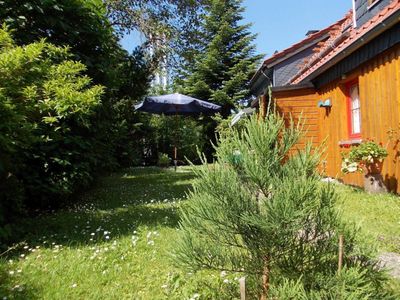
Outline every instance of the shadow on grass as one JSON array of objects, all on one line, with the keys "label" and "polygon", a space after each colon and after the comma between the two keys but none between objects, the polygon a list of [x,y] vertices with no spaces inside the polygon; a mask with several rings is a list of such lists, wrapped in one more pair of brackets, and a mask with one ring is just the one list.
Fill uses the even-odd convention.
[{"label": "shadow on grass", "polygon": [[83,194],[80,204],[81,206],[85,204],[94,205],[99,209],[108,209],[121,207],[128,204],[141,204],[161,202],[172,202],[177,199],[183,199],[191,186],[191,181],[194,177],[193,173],[189,172],[175,172],[171,169],[151,168],[133,168],[120,173],[114,174],[108,177],[103,178],[99,180],[95,187],[89,191]]},{"label": "shadow on grass", "polygon": [[20,255],[27,252],[26,248],[34,248],[38,246],[42,248],[52,248],[56,245],[62,245],[72,248],[77,248],[100,245],[106,242],[115,240],[121,237],[134,235],[139,228],[143,226],[155,231],[161,228],[173,228],[177,226],[179,219],[178,214],[179,202],[183,200],[191,185],[193,174],[155,168],[132,168],[100,179],[93,187],[78,197],[76,204],[61,210],[53,212],[47,212],[37,216],[20,220],[15,225],[21,233],[20,245],[13,250],[0,257],[0,300],[5,294],[11,299],[39,299],[38,292],[33,287],[25,285],[18,286],[14,277],[15,267],[10,267],[7,262],[8,259],[18,260]]},{"label": "shadow on grass", "polygon": [[9,274],[5,269],[6,263],[0,260],[0,295],[1,299],[9,299],[3,295],[7,295],[11,296],[10,300],[11,299],[19,300],[38,299],[38,291],[33,288],[29,286],[23,285],[14,285]]},{"label": "shadow on grass", "polygon": [[[95,186],[81,195],[75,205],[59,211],[21,220],[17,225],[25,233],[21,240],[26,242],[30,246],[51,247],[53,243],[77,247],[108,241],[120,236],[131,235],[139,226],[158,227],[176,227],[179,221],[178,212],[179,202],[183,200],[191,187],[191,181],[195,176],[190,172],[175,172],[170,169],[148,168],[131,168],[100,179]],[[18,251],[14,251],[9,255],[18,255]]]}]

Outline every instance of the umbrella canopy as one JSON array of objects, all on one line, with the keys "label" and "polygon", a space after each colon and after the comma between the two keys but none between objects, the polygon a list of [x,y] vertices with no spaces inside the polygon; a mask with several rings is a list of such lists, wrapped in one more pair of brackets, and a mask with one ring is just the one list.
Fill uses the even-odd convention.
[{"label": "umbrella canopy", "polygon": [[177,93],[165,95],[159,96],[147,96],[143,102],[135,106],[135,110],[145,112],[156,114],[173,115],[190,115],[209,114],[213,114],[217,112],[221,109],[221,106],[201,100],[191,97]]}]

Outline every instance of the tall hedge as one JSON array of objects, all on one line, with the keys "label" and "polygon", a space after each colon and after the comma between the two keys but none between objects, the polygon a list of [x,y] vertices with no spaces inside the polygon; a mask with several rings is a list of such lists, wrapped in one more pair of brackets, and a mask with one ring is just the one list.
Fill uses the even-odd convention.
[{"label": "tall hedge", "polygon": [[90,180],[92,170],[96,167],[98,157],[94,153],[96,142],[85,137],[91,126],[91,118],[100,104],[104,90],[103,86],[92,84],[92,80],[84,74],[86,67],[82,63],[71,60],[68,48],[55,46],[43,40],[23,46],[16,46],[7,28],[3,27],[0,31],[0,98],[0,177],[0,223],[7,224],[14,213],[23,207],[47,205],[50,200],[55,201],[69,194],[79,186]]}]

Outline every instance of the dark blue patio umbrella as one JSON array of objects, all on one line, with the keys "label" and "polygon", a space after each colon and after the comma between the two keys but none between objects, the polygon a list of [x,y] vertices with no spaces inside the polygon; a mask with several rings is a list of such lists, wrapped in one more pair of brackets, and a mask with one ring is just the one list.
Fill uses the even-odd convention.
[{"label": "dark blue patio umbrella", "polygon": [[158,96],[147,96],[143,102],[135,106],[136,110],[155,114],[174,115],[188,115],[213,114],[219,111],[222,108],[218,105],[201,100],[188,96],[177,93],[173,94]]},{"label": "dark blue patio umbrella", "polygon": [[[147,96],[143,102],[135,106],[135,109],[138,111],[156,114],[173,115],[177,116],[180,115],[190,116],[194,116],[202,114],[209,115],[217,113],[221,108],[221,106],[178,93],[165,95],[157,96]],[[175,142],[174,149],[174,165],[176,171],[177,159],[177,148]]]}]

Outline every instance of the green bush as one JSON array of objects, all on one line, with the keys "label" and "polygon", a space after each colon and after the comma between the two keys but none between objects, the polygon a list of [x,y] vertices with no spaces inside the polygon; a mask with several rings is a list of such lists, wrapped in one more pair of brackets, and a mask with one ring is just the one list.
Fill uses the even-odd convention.
[{"label": "green bush", "polygon": [[[58,47],[42,41],[22,46],[15,45],[7,29],[4,27],[0,29],[0,108],[0,178],[5,179],[7,184],[1,184],[0,203],[4,216],[16,210],[21,211],[21,199],[25,198],[25,206],[48,205],[50,200],[57,201],[69,195],[79,187],[86,184],[91,180],[92,173],[101,159],[95,155],[96,141],[88,138],[93,116],[101,103],[104,87],[97,85],[93,85],[90,78],[84,75],[86,68],[83,64],[70,60],[70,54],[67,48]],[[2,218],[1,226],[5,223],[5,217]]]},{"label": "green bush", "polygon": [[0,32],[0,227],[32,208],[54,207],[72,199],[73,193],[87,186],[99,172],[125,166],[142,164],[145,132],[141,128],[141,116],[132,110],[133,104],[146,93],[149,83],[150,65],[143,49],[137,48],[129,55],[118,43],[118,38],[108,18],[104,3],[98,0],[50,1],[22,1],[1,1],[0,17],[9,27],[4,26]]},{"label": "green bush", "polygon": [[357,171],[363,172],[363,167],[367,167],[372,164],[378,163],[382,163],[384,159],[389,155],[387,151],[380,142],[379,144],[372,140],[366,139],[368,140],[364,141],[359,145],[351,148],[347,156],[344,154],[342,155],[343,159],[342,166],[342,172],[347,173],[351,173]]},{"label": "green bush", "polygon": [[161,167],[168,167],[170,163],[170,159],[167,154],[163,153],[159,153],[158,158],[158,160],[157,165]]}]

